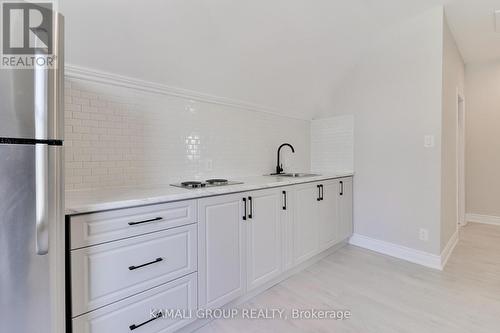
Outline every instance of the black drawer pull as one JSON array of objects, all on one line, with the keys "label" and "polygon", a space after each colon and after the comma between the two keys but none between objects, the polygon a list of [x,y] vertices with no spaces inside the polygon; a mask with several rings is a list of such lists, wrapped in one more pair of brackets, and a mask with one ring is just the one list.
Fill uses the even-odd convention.
[{"label": "black drawer pull", "polygon": [[137,269],[150,265],[161,262],[165,259],[162,258],[160,257],[158,258],[157,258],[153,261],[137,266],[129,266],[129,270],[132,270],[130,271]]},{"label": "black drawer pull", "polygon": [[142,224],[152,222],[163,220],[163,218],[161,217],[157,217],[152,219],[136,222],[130,222],[128,223],[130,226]]},{"label": "black drawer pull", "polygon": [[324,185],[320,185],[321,192],[321,196],[320,199],[323,200],[324,200]]},{"label": "black drawer pull", "polygon": [[341,195],[339,196],[343,196],[344,192],[344,185],[343,181],[340,181],[340,183],[341,189],[339,194]]},{"label": "black drawer pull", "polygon": [[253,204],[252,197],[248,197],[249,202],[250,206],[250,213],[248,214],[248,218],[251,219],[253,218]]},{"label": "black drawer pull", "polygon": [[244,213],[243,220],[247,220],[247,209],[246,198],[241,199],[243,200],[244,209]]},{"label": "black drawer pull", "polygon": [[287,210],[287,193],[286,191],[282,191],[283,197],[283,210]]},{"label": "black drawer pull", "polygon": [[317,185],[318,190],[318,194],[317,201],[321,201],[321,185]]},{"label": "black drawer pull", "polygon": [[135,324],[129,326],[129,329],[132,331],[145,325],[161,317],[162,315],[161,311],[160,313],[157,314],[157,315],[150,319],[142,323],[137,325]]}]

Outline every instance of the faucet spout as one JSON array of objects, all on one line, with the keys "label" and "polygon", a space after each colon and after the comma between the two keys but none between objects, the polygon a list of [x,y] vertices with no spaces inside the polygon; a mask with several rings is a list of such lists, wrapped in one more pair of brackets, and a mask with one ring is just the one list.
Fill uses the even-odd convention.
[{"label": "faucet spout", "polygon": [[295,153],[295,150],[293,146],[292,145],[288,143],[283,143],[285,144],[280,145],[277,151],[277,159],[276,174],[280,174],[283,173],[283,168],[280,162],[280,152],[283,147],[288,146],[292,151],[292,153]]}]

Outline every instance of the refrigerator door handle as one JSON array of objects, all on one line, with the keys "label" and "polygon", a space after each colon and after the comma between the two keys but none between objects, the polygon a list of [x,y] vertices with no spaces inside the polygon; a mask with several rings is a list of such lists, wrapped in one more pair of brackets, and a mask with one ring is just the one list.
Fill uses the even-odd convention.
[{"label": "refrigerator door handle", "polygon": [[48,188],[49,176],[48,172],[49,170],[49,148],[47,144],[36,144],[35,149],[36,185],[36,240],[36,253],[39,255],[45,255],[48,253],[49,245],[49,194]]}]

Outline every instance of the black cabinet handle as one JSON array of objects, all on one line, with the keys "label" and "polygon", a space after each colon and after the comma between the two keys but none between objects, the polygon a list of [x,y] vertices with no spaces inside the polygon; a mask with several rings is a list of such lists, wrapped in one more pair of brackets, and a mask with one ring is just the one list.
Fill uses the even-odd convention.
[{"label": "black cabinet handle", "polygon": [[249,202],[250,206],[250,212],[248,216],[250,220],[251,219],[253,218],[253,204],[252,197],[248,197]]},{"label": "black cabinet handle", "polygon": [[321,201],[321,192],[320,185],[317,185],[318,190],[318,194],[317,201]]},{"label": "black cabinet handle", "polygon": [[320,185],[321,193],[320,199],[323,200],[324,200],[324,185]]},{"label": "black cabinet handle", "polygon": [[129,222],[128,224],[131,226],[147,223],[163,220],[163,218],[161,217],[157,217],[152,219],[136,222]]},{"label": "black cabinet handle", "polygon": [[341,187],[340,192],[340,196],[343,196],[344,190],[344,185],[343,181],[340,181],[340,185]]},{"label": "black cabinet handle", "polygon": [[247,220],[247,209],[246,198],[241,199],[243,200],[244,209],[244,213],[243,220]]},{"label": "black cabinet handle", "polygon": [[137,325],[135,324],[130,325],[129,328],[132,331],[145,325],[155,320],[160,318],[162,315],[161,311],[160,313],[157,314],[157,315],[150,319],[142,323]]},{"label": "black cabinet handle", "polygon": [[136,266],[129,266],[129,270],[134,270],[147,266],[157,263],[162,262],[164,259],[160,257],[158,258],[157,258],[153,261],[140,265]]},{"label": "black cabinet handle", "polygon": [[283,197],[283,210],[287,210],[287,193],[286,191],[282,191]]}]

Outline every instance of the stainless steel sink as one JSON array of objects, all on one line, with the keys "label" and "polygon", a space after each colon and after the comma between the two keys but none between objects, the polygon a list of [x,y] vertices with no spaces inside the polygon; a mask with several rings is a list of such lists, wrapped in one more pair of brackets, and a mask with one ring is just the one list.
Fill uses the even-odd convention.
[{"label": "stainless steel sink", "polygon": [[320,176],[319,174],[303,173],[284,173],[282,174],[274,174],[274,176],[283,177],[299,178],[308,177]]}]

